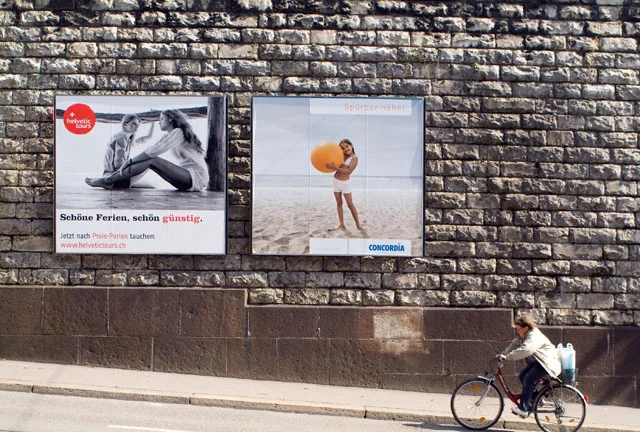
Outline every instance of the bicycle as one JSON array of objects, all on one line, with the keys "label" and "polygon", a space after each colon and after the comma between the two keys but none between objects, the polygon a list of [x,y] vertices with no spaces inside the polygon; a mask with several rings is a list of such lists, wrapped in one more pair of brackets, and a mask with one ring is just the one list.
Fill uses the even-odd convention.
[{"label": "bicycle", "polygon": [[[450,405],[455,420],[466,429],[475,430],[486,430],[498,422],[504,410],[503,393],[514,403],[518,405],[521,395],[512,393],[504,379],[502,372],[503,363],[494,358],[490,363],[490,369],[493,362],[497,363],[497,371],[490,376],[480,376],[466,380],[458,385],[452,394]],[[548,376],[541,380],[534,394],[531,414],[535,417],[537,425],[545,432],[574,432],[580,429],[586,416],[587,401],[580,391],[571,385],[564,383],[559,379]],[[496,380],[501,385],[502,393],[496,384]]]}]

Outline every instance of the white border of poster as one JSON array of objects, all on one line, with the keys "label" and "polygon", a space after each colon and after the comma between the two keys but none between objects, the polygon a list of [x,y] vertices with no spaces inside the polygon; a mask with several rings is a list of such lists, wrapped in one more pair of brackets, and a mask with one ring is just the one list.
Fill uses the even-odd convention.
[{"label": "white border of poster", "polygon": [[[226,254],[226,243],[227,109],[225,96],[104,96],[75,95],[55,97],[55,253],[128,254]],[[134,161],[135,166],[129,167],[123,161]]]},{"label": "white border of poster", "polygon": [[[252,253],[258,255],[381,256],[424,256],[424,100],[420,98],[346,98],[255,96],[252,101]],[[337,144],[342,169],[337,171],[326,165],[321,148],[331,148],[332,155]],[[345,150],[345,138],[353,151]]]}]

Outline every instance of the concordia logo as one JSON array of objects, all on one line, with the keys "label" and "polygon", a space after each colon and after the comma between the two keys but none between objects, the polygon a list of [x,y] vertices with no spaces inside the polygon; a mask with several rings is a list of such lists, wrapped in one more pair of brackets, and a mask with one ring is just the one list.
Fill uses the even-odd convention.
[{"label": "concordia logo", "polygon": [[404,252],[405,250],[404,245],[403,245],[399,243],[397,244],[369,244],[368,249],[371,251],[379,251]]}]

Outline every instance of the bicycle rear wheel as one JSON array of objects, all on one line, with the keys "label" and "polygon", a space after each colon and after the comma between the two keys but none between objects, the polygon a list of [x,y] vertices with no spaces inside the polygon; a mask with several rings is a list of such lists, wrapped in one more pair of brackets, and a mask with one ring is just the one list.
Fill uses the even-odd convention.
[{"label": "bicycle rear wheel", "polygon": [[453,416],[460,425],[471,430],[483,430],[492,426],[499,420],[504,408],[504,402],[501,394],[495,384],[486,379],[478,377],[467,380],[458,385],[452,395],[450,404]]},{"label": "bicycle rear wheel", "polygon": [[586,401],[582,395],[578,390],[571,386],[563,384],[554,384],[553,386],[543,389],[538,395],[533,404],[534,416],[539,427],[546,432],[576,432],[582,425],[586,416]]}]

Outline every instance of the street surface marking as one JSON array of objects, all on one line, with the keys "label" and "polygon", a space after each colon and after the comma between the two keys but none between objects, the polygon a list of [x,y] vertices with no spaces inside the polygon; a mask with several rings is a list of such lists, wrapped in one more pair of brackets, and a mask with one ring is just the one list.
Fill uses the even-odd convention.
[{"label": "street surface marking", "polygon": [[144,427],[126,426],[118,425],[109,425],[108,428],[118,429],[135,430],[142,431],[163,432],[190,432],[188,431],[179,430],[167,429],[150,428]]}]

